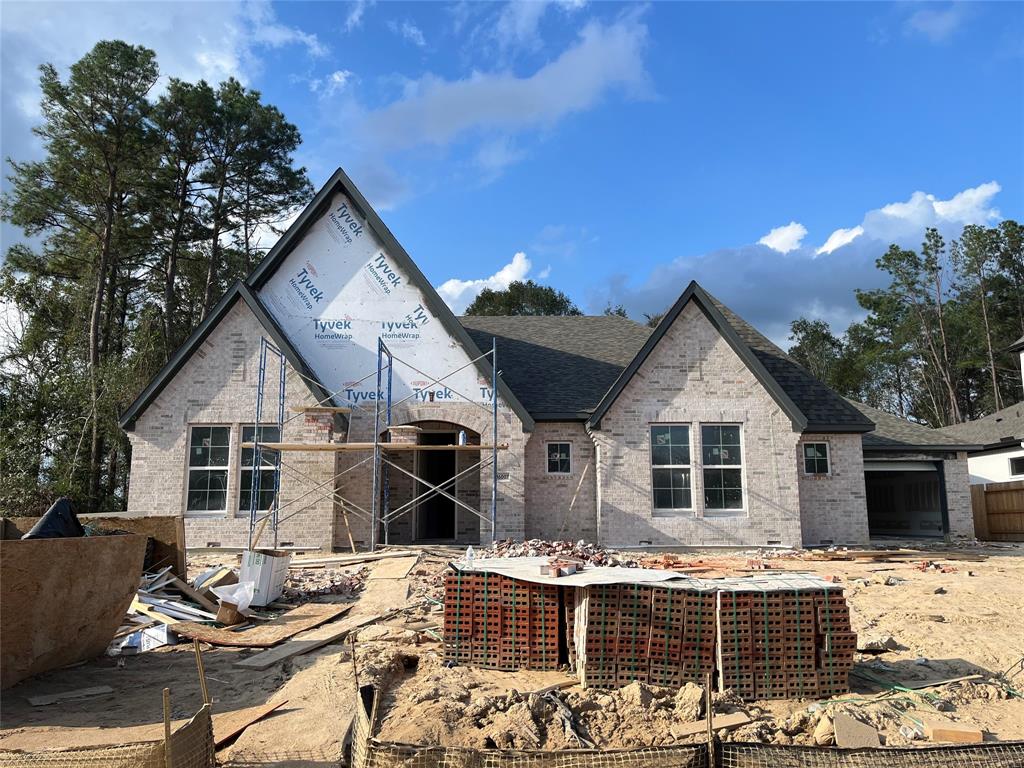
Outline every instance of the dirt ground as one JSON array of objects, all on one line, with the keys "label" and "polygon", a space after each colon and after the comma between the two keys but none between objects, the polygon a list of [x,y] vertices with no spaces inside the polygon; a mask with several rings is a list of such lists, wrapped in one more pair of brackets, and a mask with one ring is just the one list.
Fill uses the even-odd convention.
[{"label": "dirt ground", "polygon": [[[344,590],[311,598],[317,601],[354,601],[353,613],[408,607],[403,613],[359,631],[355,644],[333,644],[259,672],[237,668],[234,662],[255,652],[242,649],[204,647],[204,661],[215,714],[272,701],[287,701],[272,715],[249,727],[217,756],[222,765],[326,766],[338,764],[355,702],[356,680],[386,685],[380,713],[379,738],[409,743],[556,749],[581,746],[577,736],[604,748],[679,743],[701,738],[684,734],[685,725],[703,717],[702,690],[692,685],[678,691],[634,684],[618,691],[583,691],[577,684],[546,696],[534,693],[567,679],[563,672],[502,673],[444,665],[437,636],[440,610],[440,574],[454,553],[424,554],[406,579],[372,577],[386,560],[335,574],[300,573],[297,582],[345,583]],[[768,566],[838,578],[850,603],[854,628],[863,640],[875,640],[887,650],[858,657],[850,695],[828,702],[794,700],[742,703],[727,693],[714,695],[715,713],[746,711],[755,721],[726,734],[726,738],[781,743],[829,743],[831,716],[842,709],[878,727],[886,745],[903,745],[913,740],[914,717],[941,709],[943,716],[984,729],[986,740],[1024,739],[1024,702],[990,680],[999,673],[1019,668],[1024,654],[1024,545],[926,550],[920,559],[899,562],[770,560]],[[170,688],[174,718],[188,718],[202,703],[191,645],[181,645],[132,656],[106,657],[39,676],[3,692],[0,701],[0,749],[35,749],[125,742],[160,736],[162,688]],[[112,695],[41,707],[29,706],[28,697],[101,685],[113,687]],[[888,692],[868,677],[904,684],[975,674],[981,679],[909,692]],[[231,557],[190,556],[190,571],[221,562],[232,564]],[[687,553],[686,558],[725,560],[723,553]],[[1023,671],[1010,681],[1019,690],[1024,689]],[[353,595],[352,574],[366,586]],[[922,559],[941,566],[919,570]],[[749,554],[729,559],[746,566]],[[573,726],[566,727],[565,711],[571,713]]]}]

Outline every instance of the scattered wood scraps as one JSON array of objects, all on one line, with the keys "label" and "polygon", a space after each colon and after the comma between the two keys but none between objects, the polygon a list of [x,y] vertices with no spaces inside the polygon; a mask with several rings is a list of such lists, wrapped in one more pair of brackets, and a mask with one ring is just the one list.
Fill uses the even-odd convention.
[{"label": "scattered wood scraps", "polygon": [[262,671],[282,661],[307,653],[344,638],[351,631],[387,618],[392,612],[377,614],[361,614],[353,615],[339,621],[324,625],[295,636],[287,642],[277,647],[256,654],[248,658],[235,662],[236,667]]},{"label": "scattered wood scraps", "polygon": [[227,712],[216,713],[212,716],[213,734],[215,748],[219,749],[226,743],[238,736],[247,728],[286,704],[287,699]]},{"label": "scattered wood scraps", "polygon": [[306,603],[275,619],[259,626],[241,631],[216,628],[190,621],[182,621],[174,624],[173,629],[177,634],[215,645],[239,647],[271,647],[301,632],[311,629],[334,619],[350,610],[352,604],[326,603]]}]

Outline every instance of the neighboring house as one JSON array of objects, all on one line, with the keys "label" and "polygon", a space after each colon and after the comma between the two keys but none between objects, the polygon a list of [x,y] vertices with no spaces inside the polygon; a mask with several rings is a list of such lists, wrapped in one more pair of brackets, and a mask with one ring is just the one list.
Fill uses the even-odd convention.
[{"label": "neighboring house", "polygon": [[[133,448],[128,508],[135,515],[183,513],[190,546],[241,546],[247,542],[253,474],[251,448],[263,339],[283,353],[286,418],[282,434],[277,425],[278,358],[270,354],[262,372],[267,385],[259,440],[319,447],[267,455],[259,469],[258,508],[272,504],[274,479],[280,482],[280,546],[330,548],[369,543],[374,464],[361,446],[373,440],[375,409],[391,390],[391,428],[380,433],[394,445],[379,478],[380,506],[390,512],[390,542],[488,542],[493,488],[497,537],[583,538],[612,546],[790,546],[866,542],[875,535],[918,536],[973,535],[965,450],[977,447],[843,399],[694,282],[689,285],[654,330],[620,317],[455,317],[342,170],[338,171],[249,277],[232,288],[121,418]],[[378,382],[378,338],[396,356],[392,382]],[[489,352],[494,345],[500,377],[496,402],[492,397]],[[496,432],[500,446],[496,479],[485,448]]]},{"label": "neighboring house", "polygon": [[[1024,400],[982,418],[945,428],[940,431],[952,438],[979,444],[980,449],[969,452],[968,459],[971,485],[1024,480]],[[1022,375],[1022,386],[1024,386],[1024,336],[1009,347],[1009,351],[1019,353]]]}]

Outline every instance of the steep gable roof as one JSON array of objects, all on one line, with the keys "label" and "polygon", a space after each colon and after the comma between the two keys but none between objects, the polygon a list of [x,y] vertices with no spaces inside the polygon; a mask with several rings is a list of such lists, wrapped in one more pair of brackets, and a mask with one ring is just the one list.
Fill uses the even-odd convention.
[{"label": "steep gable roof", "polygon": [[[123,429],[130,429],[138,416],[187,360],[198,345],[202,343],[230,306],[225,306],[225,301],[232,303],[241,295],[251,306],[258,306],[263,324],[282,350],[289,349],[289,354],[302,364],[302,374],[316,380],[315,375],[286,339],[283,332],[263,308],[255,294],[270,278],[315,222],[325,214],[335,193],[340,192],[347,196],[356,210],[366,220],[367,225],[393,259],[409,276],[410,281],[422,292],[428,309],[438,318],[442,326],[462,347],[482,376],[489,381],[492,375],[490,362],[482,357],[482,352],[404,249],[343,170],[339,167],[244,282],[227,293],[214,310],[181,347],[121,417],[120,423]],[[534,422],[532,417],[500,375],[497,392],[521,420],[524,430],[531,432]],[[330,394],[317,384],[323,393],[322,403],[330,400]]]},{"label": "steep gable roof", "polygon": [[588,421],[589,426],[599,427],[601,419],[666,333],[686,305],[693,301],[791,420],[794,431],[851,432],[868,432],[874,427],[873,423],[837,393],[818,380],[779,348],[704,290],[696,281],[692,281],[662,319],[660,323],[602,399]]},{"label": "steep gable roof", "polygon": [[459,320],[479,346],[489,346],[492,338],[496,338],[498,366],[504,378],[536,420],[583,420],[589,417],[601,399],[649,336],[652,330],[625,317],[603,316],[462,316]]},{"label": "steep gable roof", "polygon": [[192,333],[149,384],[123,413],[119,421],[120,427],[131,432],[137,419],[188,361],[194,352],[199,349],[219,323],[239,300],[244,301],[265,331],[281,351],[292,368],[301,374],[305,383],[320,404],[335,404],[329,392],[316,382],[314,374],[269,314],[253,291],[242,282],[235,282],[204,320]]}]

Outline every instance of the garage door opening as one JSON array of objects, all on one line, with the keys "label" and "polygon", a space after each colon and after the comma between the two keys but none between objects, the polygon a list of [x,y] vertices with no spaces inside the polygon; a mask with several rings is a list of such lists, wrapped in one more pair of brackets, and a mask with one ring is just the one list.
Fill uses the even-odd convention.
[{"label": "garage door opening", "polygon": [[865,462],[866,491],[869,532],[870,537],[922,537],[941,538],[946,531],[944,490],[941,476],[934,464],[927,462],[893,462]]}]

